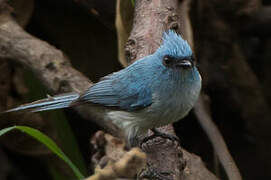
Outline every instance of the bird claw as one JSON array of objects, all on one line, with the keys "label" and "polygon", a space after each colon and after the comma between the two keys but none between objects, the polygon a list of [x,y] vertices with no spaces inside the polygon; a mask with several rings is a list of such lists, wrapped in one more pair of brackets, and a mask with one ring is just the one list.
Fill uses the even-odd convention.
[{"label": "bird claw", "polygon": [[152,135],[144,138],[140,143],[140,147],[142,147],[142,145],[148,141],[157,137],[161,137],[167,139],[168,139],[174,142],[174,141],[178,142],[178,145],[182,144],[181,143],[179,138],[175,135],[164,133],[162,132],[157,129],[154,128],[150,130],[154,133]]}]

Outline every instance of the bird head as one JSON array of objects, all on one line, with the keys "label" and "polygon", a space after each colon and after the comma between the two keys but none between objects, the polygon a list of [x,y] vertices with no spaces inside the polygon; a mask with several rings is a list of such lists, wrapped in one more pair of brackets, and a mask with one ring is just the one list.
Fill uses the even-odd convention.
[{"label": "bird head", "polygon": [[194,60],[191,48],[186,40],[182,39],[182,37],[170,29],[169,31],[164,33],[163,36],[163,42],[161,46],[159,47],[155,53],[155,55],[159,56],[159,59],[161,59],[162,64],[167,68],[178,70],[188,69],[192,69],[194,66]]}]

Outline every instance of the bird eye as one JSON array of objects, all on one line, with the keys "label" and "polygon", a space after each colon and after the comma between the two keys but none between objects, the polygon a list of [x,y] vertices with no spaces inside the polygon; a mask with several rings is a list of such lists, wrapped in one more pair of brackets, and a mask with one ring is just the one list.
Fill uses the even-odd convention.
[{"label": "bird eye", "polygon": [[170,56],[164,56],[163,59],[163,63],[166,67],[167,66],[171,63],[172,59]]}]

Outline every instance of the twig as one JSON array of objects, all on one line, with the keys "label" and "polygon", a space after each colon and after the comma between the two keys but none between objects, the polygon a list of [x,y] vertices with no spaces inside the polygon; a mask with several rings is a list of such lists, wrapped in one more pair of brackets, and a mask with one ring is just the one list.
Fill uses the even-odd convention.
[{"label": "twig", "polygon": [[202,95],[201,95],[195,107],[195,112],[200,123],[202,128],[203,128],[210,140],[216,153],[217,153],[219,159],[223,166],[224,167],[229,179],[232,180],[241,180],[242,178],[240,173],[234,161],[231,156],[224,140],[221,134],[216,126],[213,122],[210,115],[206,107],[207,106],[204,102]]}]

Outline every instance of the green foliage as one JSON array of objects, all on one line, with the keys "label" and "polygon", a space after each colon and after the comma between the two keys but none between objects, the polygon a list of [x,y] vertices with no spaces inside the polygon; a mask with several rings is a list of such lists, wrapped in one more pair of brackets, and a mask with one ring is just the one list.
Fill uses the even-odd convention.
[{"label": "green foliage", "polygon": [[0,136],[1,136],[10,131],[16,129],[20,130],[25,133],[29,135],[40,142],[46,146],[54,153],[60,158],[68,164],[78,179],[83,179],[84,177],[80,171],[78,169],[72,162],[57,145],[54,141],[44,134],[38,130],[25,126],[12,126],[14,127],[10,127],[0,130]]},{"label": "green foliage", "polygon": [[57,130],[57,139],[59,140],[61,148],[62,148],[64,153],[70,158],[83,174],[85,175],[87,174],[87,170],[84,159],[83,158],[81,153],[77,142],[72,129],[63,111],[64,110],[56,110],[58,111],[54,111],[46,112],[46,116],[48,114],[49,116],[53,121],[54,126]]}]

